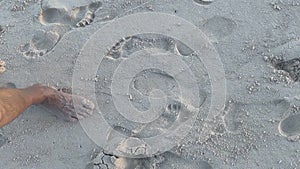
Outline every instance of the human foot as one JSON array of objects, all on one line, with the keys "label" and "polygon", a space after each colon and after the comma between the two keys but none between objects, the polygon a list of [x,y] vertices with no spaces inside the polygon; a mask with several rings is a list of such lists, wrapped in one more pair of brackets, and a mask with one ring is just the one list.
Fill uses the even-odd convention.
[{"label": "human foot", "polygon": [[59,117],[67,121],[76,121],[80,119],[82,119],[89,115],[91,115],[93,111],[95,106],[94,105],[91,101],[81,96],[74,95],[67,93],[62,92],[64,91],[56,91],[49,94],[45,97],[47,98],[41,105],[53,111],[57,117]]}]

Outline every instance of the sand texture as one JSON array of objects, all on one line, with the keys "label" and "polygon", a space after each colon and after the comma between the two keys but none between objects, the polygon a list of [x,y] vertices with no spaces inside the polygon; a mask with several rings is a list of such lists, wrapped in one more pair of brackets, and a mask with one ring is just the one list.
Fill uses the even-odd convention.
[{"label": "sand texture", "polygon": [[[25,87],[38,82],[73,92],[92,100],[97,106],[94,115],[77,123],[66,122],[59,119],[47,110],[37,106],[31,107],[14,121],[0,130],[0,169],[135,169],[268,169],[293,169],[300,168],[300,14],[300,1],[295,0],[108,0],[0,0],[0,87]],[[172,135],[153,140],[149,139],[167,133]],[[98,139],[106,143],[100,146],[94,141]],[[168,14],[155,19],[158,13]],[[151,146],[147,146],[147,141],[152,142]],[[105,126],[109,126],[111,130],[106,130]],[[119,139],[121,135],[127,139]],[[163,17],[169,18],[162,22]],[[100,122],[100,118],[106,119]]]}]

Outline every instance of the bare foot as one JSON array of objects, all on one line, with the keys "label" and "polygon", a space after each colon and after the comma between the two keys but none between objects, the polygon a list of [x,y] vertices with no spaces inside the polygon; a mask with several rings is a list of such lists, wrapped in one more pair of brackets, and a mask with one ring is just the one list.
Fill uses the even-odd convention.
[{"label": "bare foot", "polygon": [[62,92],[64,91],[58,91],[53,91],[48,93],[50,94],[46,94],[46,98],[47,98],[41,105],[51,110],[55,113],[55,115],[67,121],[77,121],[77,120],[85,118],[87,116],[92,114],[95,106],[94,105],[91,101],[85,98],[80,96],[74,95],[67,93]]}]

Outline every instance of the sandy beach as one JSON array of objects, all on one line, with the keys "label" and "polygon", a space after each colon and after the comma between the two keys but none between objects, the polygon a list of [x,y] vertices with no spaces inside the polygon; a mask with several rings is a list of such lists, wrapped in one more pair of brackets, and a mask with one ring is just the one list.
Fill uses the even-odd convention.
[{"label": "sandy beach", "polygon": [[97,106],[92,116],[76,123],[66,122],[58,118],[51,112],[39,106],[32,106],[10,124],[0,129],[0,169],[7,169],[135,169],[274,169],[296,169],[300,167],[300,0],[226,0],[74,0],[0,0],[0,87],[10,87],[14,85],[21,88],[40,83],[58,88],[62,88],[92,100]]}]

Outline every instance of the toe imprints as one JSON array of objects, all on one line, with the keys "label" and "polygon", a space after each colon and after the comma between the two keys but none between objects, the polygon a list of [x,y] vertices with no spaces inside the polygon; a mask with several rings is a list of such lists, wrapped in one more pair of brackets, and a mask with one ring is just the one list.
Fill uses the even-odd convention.
[{"label": "toe imprints", "polygon": [[295,59],[285,60],[287,61],[282,61],[276,64],[275,67],[276,68],[279,70],[283,70],[287,72],[293,81],[300,81],[300,59],[298,58],[293,58]]},{"label": "toe imprints", "polygon": [[26,58],[30,59],[34,59],[37,57],[43,56],[44,55],[50,51],[56,44],[59,41],[60,37],[58,33],[57,32],[49,31],[39,30],[33,37],[31,41],[30,42],[20,46],[19,50]]},{"label": "toe imprints", "polygon": [[95,16],[94,12],[95,12],[102,6],[102,2],[92,2],[90,4],[73,8],[67,7],[66,6],[61,4],[59,5],[44,5],[41,13],[39,17],[39,19],[40,23],[44,25],[55,24],[64,24],[69,25],[72,27],[83,27],[87,25],[91,24]]},{"label": "toe imprints", "polygon": [[264,58],[267,63],[274,67],[274,72],[275,77],[272,76],[272,81],[280,81],[288,83],[286,84],[296,83],[300,81],[300,61],[299,54],[300,50],[299,45],[300,47],[300,41],[298,40],[292,40],[288,42],[287,42],[282,45],[278,46],[272,50],[271,56],[267,56]]},{"label": "toe imprints", "polygon": [[93,2],[89,4],[77,7],[69,7],[68,4],[58,3],[54,3],[49,1],[43,2],[42,6],[42,10],[38,18],[41,24],[52,28],[49,30],[40,30],[35,33],[32,39],[27,43],[20,46],[19,52],[23,54],[25,58],[30,59],[34,59],[45,55],[53,49],[66,32],[70,31],[72,28],[83,27],[90,25],[93,21],[95,17],[95,12],[102,6],[102,2]]},{"label": "toe imprints", "polygon": [[90,12],[87,12],[85,17],[76,24],[76,27],[85,27],[86,25],[90,25],[92,23],[95,16],[94,13],[93,13],[89,11]]}]

